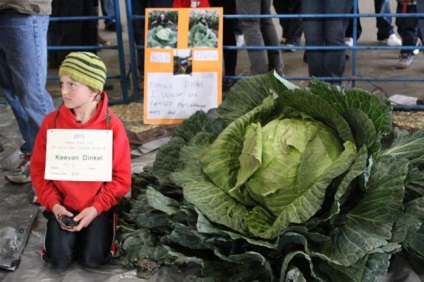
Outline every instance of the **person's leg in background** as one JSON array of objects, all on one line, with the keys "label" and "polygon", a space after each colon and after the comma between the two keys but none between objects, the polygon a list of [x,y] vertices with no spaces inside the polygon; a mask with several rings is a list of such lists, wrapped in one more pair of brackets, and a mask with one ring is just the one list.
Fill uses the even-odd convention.
[{"label": "person's leg in background", "polygon": [[[345,42],[344,41],[345,29],[347,25],[347,18],[336,18],[332,19],[326,20],[325,25],[325,32],[326,44],[329,46],[344,46]],[[331,50],[325,53],[324,60],[324,66],[327,76],[332,77],[342,77],[344,73],[345,69],[346,56],[344,50]],[[326,0],[325,13],[328,14],[348,14],[351,10],[352,5],[353,7],[353,0]],[[331,81],[336,84],[341,84],[341,81]]]},{"label": "person's leg in background", "polygon": [[[303,27],[305,39],[305,46],[325,46],[324,19],[316,18],[312,17],[310,18],[303,18]],[[324,75],[323,69],[324,61],[324,50],[309,50],[305,53],[308,66],[309,75],[319,77]],[[324,14],[324,0],[302,0],[301,8],[302,14]]]},{"label": "person's leg in background", "polygon": [[[301,18],[280,18],[279,21],[283,31],[282,34],[282,38],[281,43],[290,46],[300,46],[300,39],[302,35],[303,31],[302,20]],[[300,0],[283,0],[281,1],[274,1],[273,4],[277,14],[300,14],[301,8]],[[294,51],[292,50],[285,50],[288,51]]]},{"label": "person's leg in background", "polygon": [[[61,27],[61,23],[57,21],[52,21],[49,23],[47,39],[48,41],[48,46],[58,46],[60,45]],[[61,62],[58,56],[58,51],[54,50],[49,50],[48,53],[48,67],[51,68],[57,68],[59,67]],[[52,0],[52,10],[51,17],[59,17],[60,15],[60,10],[61,0]]]},{"label": "person's leg in background", "polygon": [[[236,46],[236,32],[234,28],[237,24],[237,19],[228,19],[224,18],[223,23],[223,46]],[[223,50],[225,76],[236,76],[236,71],[238,50]],[[223,11],[224,15],[231,15],[236,14],[236,5],[235,0],[209,0],[211,7],[223,7]],[[234,83],[234,79],[223,79],[223,90],[228,91]]]},{"label": "person's leg in background", "polygon": [[[239,21],[241,30],[244,35],[247,46],[279,46],[278,36],[273,22],[271,18],[265,19],[253,18],[239,19]],[[271,69],[275,68],[281,75],[283,71],[283,61],[279,50],[266,52],[266,50],[248,50],[248,55],[250,63],[250,74],[253,75],[266,73]],[[253,15],[270,14],[271,0],[256,0],[252,1],[236,0],[237,13],[241,15]]]},{"label": "person's leg in background", "polygon": [[[264,18],[260,20],[260,27],[265,46],[275,46],[275,47],[279,46],[279,40],[278,36],[277,31],[272,18]],[[275,70],[281,75],[283,75],[283,69],[284,67],[282,55],[280,50],[267,50],[268,64],[268,70]],[[271,15],[271,10],[272,0],[262,0],[261,8],[260,13],[263,15]]]},{"label": "person's leg in background", "polygon": [[[81,40],[82,22],[84,21],[58,21],[59,29],[58,46],[78,46],[83,45]],[[57,7],[58,7],[56,16],[61,17],[83,16],[83,0],[53,0],[57,2]],[[59,64],[60,65],[70,51],[71,50],[58,50],[56,53],[56,57]],[[92,0],[86,1],[92,3]]]},{"label": "person's leg in background", "polygon": [[[344,46],[344,41],[348,18],[329,18],[325,19],[317,18],[306,18],[303,22],[306,46]],[[345,63],[346,59],[344,50],[308,50],[307,55],[308,68],[310,76],[321,77],[329,77],[327,81],[334,84],[340,85],[342,81],[330,79],[331,77],[338,78],[342,77],[345,69]],[[302,14],[350,14],[353,4],[353,0],[302,0]]]},{"label": "person's leg in background", "polygon": [[[46,114],[54,110],[52,98],[46,89],[47,73],[47,33],[49,22],[49,16],[31,16],[22,14],[7,13],[0,15],[0,25],[2,32],[2,40],[0,40],[0,91],[12,109],[24,142],[19,150],[26,156],[24,160],[29,161],[29,160],[40,125]],[[29,166],[24,166],[6,176],[7,180],[17,183],[25,183],[30,181],[29,170]]]},{"label": "person's leg in background", "polygon": [[[396,24],[398,28],[399,35],[401,36],[402,42],[402,46],[416,46],[418,39],[418,21],[416,17],[396,17]],[[397,68],[401,69],[405,69],[409,67],[413,62],[413,56],[414,58],[413,50],[401,50],[399,60],[397,66]],[[417,13],[417,5],[406,5],[406,13],[410,13],[414,14]],[[396,13],[403,13],[403,3],[398,2]]]},{"label": "person's leg in background", "polygon": [[[392,24],[392,17],[376,17],[377,37],[377,41],[383,42],[389,46],[401,46],[402,44],[401,39],[395,34],[393,25]],[[391,14],[390,2],[389,0],[374,0],[374,6],[376,14]]]},{"label": "person's leg in background", "polygon": [[[348,19],[348,25],[346,29],[345,36],[345,45],[351,47],[353,46],[353,29],[355,18],[354,19],[353,17]],[[357,28],[356,39],[357,41],[360,37],[362,33],[362,27],[360,17],[356,18],[357,24]],[[352,15],[354,11],[354,7],[352,7]],[[359,7],[357,13],[359,14]]]},{"label": "person's leg in background", "polygon": [[[97,21],[97,44],[100,46],[109,46],[110,44],[110,42],[100,35],[99,28],[99,21]],[[96,0],[93,0],[94,12],[95,15],[98,16],[100,15],[100,7],[98,6],[101,6],[102,10],[102,15],[107,15],[106,12],[103,11],[104,7],[102,3],[102,5],[99,3],[103,1]],[[105,21],[106,23],[106,20]]]},{"label": "person's leg in background", "polygon": [[[264,40],[262,36],[259,18],[244,18],[239,20],[239,24],[242,32],[244,34],[245,40],[247,46],[265,46]],[[268,70],[267,58],[265,50],[249,50],[247,51],[250,63],[250,75],[261,74],[266,73]],[[244,0],[236,0],[237,13],[241,15],[260,15],[261,7],[261,0],[246,1]]]},{"label": "person's leg in background", "polygon": [[[416,0],[417,4],[416,2],[417,9],[417,13],[422,14],[424,14],[424,0]],[[420,33],[424,33],[424,17],[418,17],[418,22],[419,30],[422,32]]]},{"label": "person's leg in background", "polygon": [[[97,46],[98,42],[98,20],[83,20],[80,32],[81,40],[81,45],[86,46]],[[82,8],[82,16],[98,16],[98,13],[96,13],[95,5],[98,4],[98,0],[90,1],[84,0],[81,2]],[[98,50],[85,50],[96,54]]]},{"label": "person's leg in background", "polygon": [[[115,8],[113,4],[113,0],[100,0],[101,3],[100,4],[103,16],[114,16],[115,14]],[[116,31],[116,25],[115,20],[105,19],[104,22],[105,26],[105,30],[110,31]]]}]

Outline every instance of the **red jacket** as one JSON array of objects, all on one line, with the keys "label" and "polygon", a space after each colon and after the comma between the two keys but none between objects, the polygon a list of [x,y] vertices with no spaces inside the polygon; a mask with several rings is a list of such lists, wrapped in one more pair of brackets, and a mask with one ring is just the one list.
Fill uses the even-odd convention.
[{"label": "red jacket", "polygon": [[[95,114],[86,124],[78,124],[75,117],[69,108],[62,106],[57,110],[47,115],[43,121],[35,142],[30,164],[30,168],[32,183],[39,201],[41,205],[45,206],[47,210],[51,210],[55,204],[61,204],[71,211],[79,212],[88,207],[94,206],[99,214],[118,204],[121,199],[129,192],[131,185],[131,166],[129,141],[124,127],[121,120],[108,108],[108,99],[106,93],[102,92],[102,99],[99,103]],[[46,180],[44,178],[46,159],[47,130],[55,128],[60,129],[107,129],[107,116],[110,116],[109,125],[109,129],[113,131],[112,182],[78,181],[68,181]]]},{"label": "red jacket", "polygon": [[[173,3],[173,7],[176,8],[191,8],[191,0],[174,0]],[[198,3],[198,7],[210,7],[209,2],[208,0],[196,0],[200,3]]]}]

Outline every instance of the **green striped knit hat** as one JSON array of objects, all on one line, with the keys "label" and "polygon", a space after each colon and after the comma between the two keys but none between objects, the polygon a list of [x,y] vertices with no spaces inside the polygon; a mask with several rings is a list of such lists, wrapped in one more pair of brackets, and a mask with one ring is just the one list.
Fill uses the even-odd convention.
[{"label": "green striped knit hat", "polygon": [[97,90],[102,91],[106,80],[107,72],[106,66],[96,54],[89,52],[72,52],[67,55],[65,59],[62,63],[59,70],[59,76],[67,75],[73,79]]}]

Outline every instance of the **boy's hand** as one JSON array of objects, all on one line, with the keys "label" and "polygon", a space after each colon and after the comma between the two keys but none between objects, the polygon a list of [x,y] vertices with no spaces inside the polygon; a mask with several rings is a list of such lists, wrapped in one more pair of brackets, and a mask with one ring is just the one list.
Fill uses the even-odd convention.
[{"label": "boy's hand", "polygon": [[88,226],[97,216],[97,210],[92,206],[87,208],[86,208],[83,210],[77,215],[74,218],[75,221],[78,221],[78,225],[68,230],[73,231],[79,231],[83,228]]},{"label": "boy's hand", "polygon": [[59,223],[63,229],[69,230],[71,226],[70,226],[66,224],[67,221],[64,222],[63,219],[66,219],[64,218],[68,217],[72,218],[74,215],[70,212],[63,206],[59,204],[55,204],[53,207],[52,211],[56,218]]}]

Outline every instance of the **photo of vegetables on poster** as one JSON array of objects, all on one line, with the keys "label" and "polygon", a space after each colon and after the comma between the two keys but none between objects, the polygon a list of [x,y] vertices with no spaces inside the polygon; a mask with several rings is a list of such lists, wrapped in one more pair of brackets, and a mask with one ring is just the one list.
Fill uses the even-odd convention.
[{"label": "photo of vegetables on poster", "polygon": [[197,8],[193,9],[184,8],[180,9],[146,9],[145,44],[144,103],[144,115],[143,120],[145,124],[167,124],[180,123],[198,110],[207,111],[218,106],[222,100],[222,8]]}]

